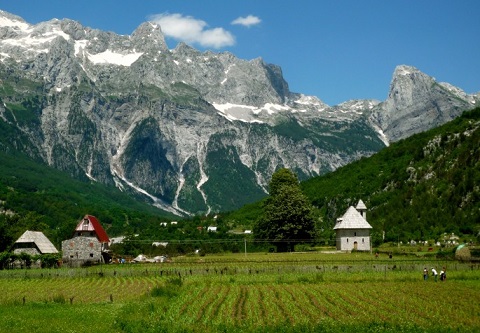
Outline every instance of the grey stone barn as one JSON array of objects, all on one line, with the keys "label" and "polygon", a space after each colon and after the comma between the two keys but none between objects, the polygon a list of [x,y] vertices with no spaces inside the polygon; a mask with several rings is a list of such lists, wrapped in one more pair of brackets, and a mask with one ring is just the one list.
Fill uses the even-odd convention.
[{"label": "grey stone barn", "polygon": [[13,249],[13,253],[17,254],[24,253],[31,255],[54,254],[58,253],[58,251],[48,238],[40,231],[30,231],[28,230],[24,232],[14,244]]},{"label": "grey stone barn", "polygon": [[342,251],[350,251],[354,250],[363,251],[371,251],[370,229],[373,229],[366,219],[366,207],[362,200],[360,200],[356,207],[350,206],[342,217],[338,218],[334,229],[336,232],[336,249]]},{"label": "grey stone barn", "polygon": [[72,238],[62,242],[62,257],[63,263],[69,266],[79,266],[90,263],[94,263],[109,262],[109,238],[107,234],[96,217],[91,215],[86,215],[77,225]]}]

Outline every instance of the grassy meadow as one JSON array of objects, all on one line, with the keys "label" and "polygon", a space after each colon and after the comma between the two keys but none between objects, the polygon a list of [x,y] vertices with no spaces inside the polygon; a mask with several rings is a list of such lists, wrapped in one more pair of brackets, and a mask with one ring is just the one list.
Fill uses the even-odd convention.
[{"label": "grassy meadow", "polygon": [[[64,268],[54,269],[0,270],[0,332],[329,332],[480,332],[480,265],[453,261],[439,261],[434,258],[380,255],[377,259],[372,254],[354,253],[290,253],[286,254],[241,254],[183,257],[173,258],[172,262],[151,264],[112,264],[79,269]],[[432,276],[425,282],[422,275],[423,267],[447,268],[447,282],[435,282]]]}]

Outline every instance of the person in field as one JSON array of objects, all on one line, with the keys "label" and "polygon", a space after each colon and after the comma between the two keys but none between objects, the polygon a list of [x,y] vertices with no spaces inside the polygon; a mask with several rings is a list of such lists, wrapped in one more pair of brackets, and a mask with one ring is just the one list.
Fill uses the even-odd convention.
[{"label": "person in field", "polygon": [[424,281],[428,280],[428,271],[426,267],[425,267],[423,271],[423,275]]},{"label": "person in field", "polygon": [[434,276],[434,281],[437,282],[437,280],[438,274],[436,270],[432,267],[432,276]]},{"label": "person in field", "polygon": [[444,266],[440,273],[440,281],[445,281],[446,279],[446,270]]}]

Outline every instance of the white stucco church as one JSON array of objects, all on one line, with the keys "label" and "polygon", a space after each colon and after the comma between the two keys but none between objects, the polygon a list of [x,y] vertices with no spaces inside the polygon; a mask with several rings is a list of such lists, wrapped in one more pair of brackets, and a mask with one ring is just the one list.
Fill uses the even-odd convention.
[{"label": "white stucco church", "polygon": [[366,215],[367,207],[360,199],[356,207],[350,206],[342,217],[338,218],[334,228],[336,232],[336,249],[342,251],[350,251],[354,250],[363,251],[371,251],[370,229],[373,227],[366,221]]}]

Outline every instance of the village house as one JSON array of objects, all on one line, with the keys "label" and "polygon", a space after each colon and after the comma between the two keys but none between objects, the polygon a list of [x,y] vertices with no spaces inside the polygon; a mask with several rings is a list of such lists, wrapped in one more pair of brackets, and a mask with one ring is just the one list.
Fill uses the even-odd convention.
[{"label": "village house", "polygon": [[62,242],[62,248],[63,254],[62,258],[64,263],[70,266],[78,266],[89,263],[94,263],[109,262],[110,257],[108,253],[110,239],[107,234],[96,217],[91,215],[86,215],[77,225],[74,231],[73,238],[66,240]]},{"label": "village house", "polygon": [[361,199],[356,207],[350,206],[342,217],[338,218],[336,223],[333,229],[336,231],[336,249],[342,251],[350,251],[354,250],[363,251],[370,251],[371,249],[370,232],[371,226],[366,219],[366,214],[367,208]]},{"label": "village house", "polygon": [[30,231],[28,230],[24,232],[14,244],[13,249],[13,253],[18,254],[22,253],[26,253],[32,256],[34,255],[53,254],[59,253],[58,251],[48,238],[40,231]]},{"label": "village house", "polygon": [[[18,255],[24,253],[33,256],[49,254],[56,254],[59,252],[55,247],[50,241],[42,232],[36,231],[32,231],[26,230],[13,245],[13,253]],[[34,262],[27,263],[22,260],[18,260],[14,262],[14,267],[23,267],[24,264],[30,267],[41,267],[42,261],[39,259]]]}]

